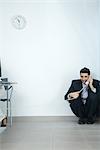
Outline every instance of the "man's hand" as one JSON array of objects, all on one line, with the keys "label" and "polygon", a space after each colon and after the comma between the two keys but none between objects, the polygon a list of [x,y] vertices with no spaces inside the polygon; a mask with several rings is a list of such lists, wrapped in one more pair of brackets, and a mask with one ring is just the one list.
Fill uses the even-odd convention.
[{"label": "man's hand", "polygon": [[90,87],[93,85],[93,79],[91,75],[90,75],[88,80],[87,81]]},{"label": "man's hand", "polygon": [[73,92],[69,93],[69,100],[73,100],[78,98],[79,96],[80,91],[76,91],[78,92]]},{"label": "man's hand", "polygon": [[93,83],[93,79],[91,75],[90,75],[88,80],[85,82],[89,83],[86,85],[89,85],[91,90],[95,93],[96,93],[96,88],[94,88]]}]

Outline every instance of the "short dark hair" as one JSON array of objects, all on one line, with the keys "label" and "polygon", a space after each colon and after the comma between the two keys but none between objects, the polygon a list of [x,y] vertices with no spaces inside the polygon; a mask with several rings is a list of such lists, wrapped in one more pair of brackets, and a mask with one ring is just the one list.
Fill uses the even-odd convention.
[{"label": "short dark hair", "polygon": [[85,67],[80,70],[80,74],[83,73],[88,73],[89,76],[90,74],[90,70],[87,68]]}]

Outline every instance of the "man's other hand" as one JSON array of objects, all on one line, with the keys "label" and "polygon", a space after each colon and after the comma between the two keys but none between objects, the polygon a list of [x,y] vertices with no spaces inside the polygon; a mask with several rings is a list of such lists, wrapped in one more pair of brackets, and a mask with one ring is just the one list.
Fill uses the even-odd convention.
[{"label": "man's other hand", "polygon": [[79,93],[80,93],[78,90],[77,92],[73,92],[69,93],[69,96],[70,100],[77,99],[79,97]]}]

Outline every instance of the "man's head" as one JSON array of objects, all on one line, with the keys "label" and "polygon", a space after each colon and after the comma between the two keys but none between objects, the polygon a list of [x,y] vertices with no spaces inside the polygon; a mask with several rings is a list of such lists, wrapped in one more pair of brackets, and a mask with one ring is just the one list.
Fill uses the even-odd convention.
[{"label": "man's head", "polygon": [[89,78],[90,74],[90,70],[87,68],[85,67],[81,69],[80,72],[80,78],[82,82],[86,82]]}]

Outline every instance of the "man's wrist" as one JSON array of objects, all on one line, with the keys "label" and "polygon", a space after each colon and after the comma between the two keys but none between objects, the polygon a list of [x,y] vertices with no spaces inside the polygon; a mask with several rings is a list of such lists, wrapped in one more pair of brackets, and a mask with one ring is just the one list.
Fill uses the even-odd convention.
[{"label": "man's wrist", "polygon": [[95,89],[93,85],[90,85],[90,87],[92,91],[92,92],[96,93],[96,87]]}]

